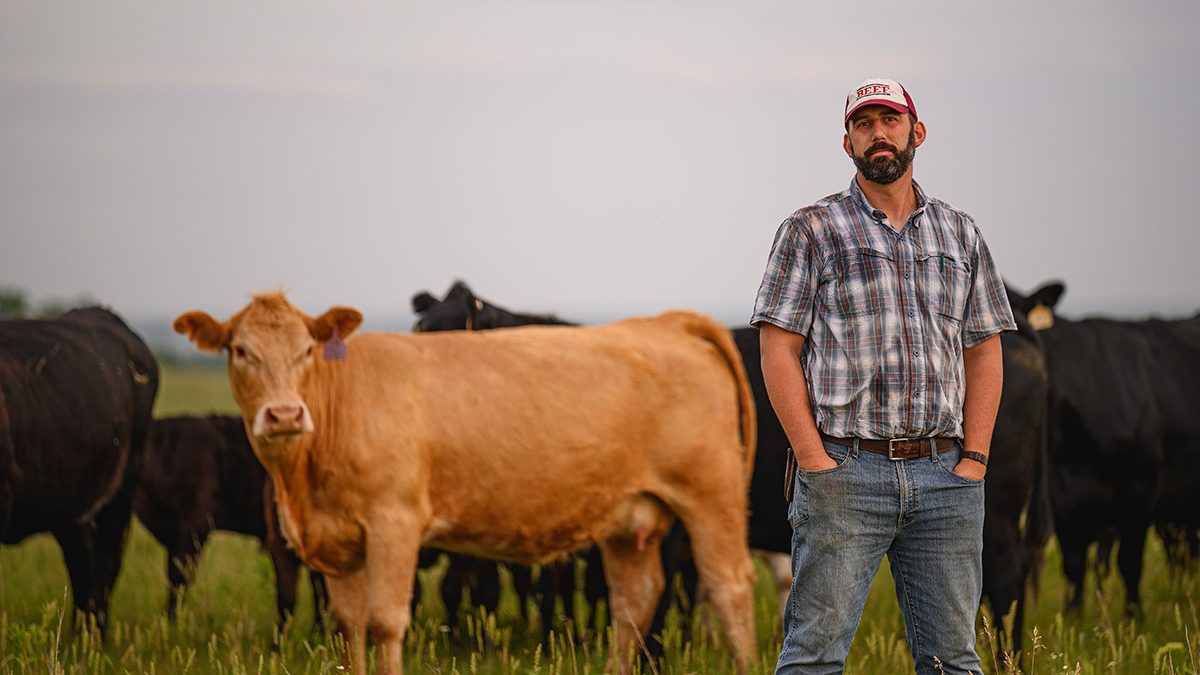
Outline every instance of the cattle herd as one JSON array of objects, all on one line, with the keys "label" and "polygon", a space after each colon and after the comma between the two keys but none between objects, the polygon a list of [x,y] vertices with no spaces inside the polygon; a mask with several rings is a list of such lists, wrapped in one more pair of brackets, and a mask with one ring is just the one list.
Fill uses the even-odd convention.
[{"label": "cattle herd", "polygon": [[[150,349],[116,314],[101,308],[76,309],[58,318],[0,320],[0,542],[11,545],[39,532],[50,532],[63,551],[75,607],[103,631],[130,521],[134,514],[166,549],[171,616],[212,530],[227,530],[260,538],[274,565],[280,620],[293,612],[299,566],[308,565],[316,599],[325,599],[362,673],[368,636],[378,647],[381,672],[399,672],[402,640],[420,595],[415,571],[444,555],[448,563],[441,590],[451,624],[464,592],[488,612],[500,601],[497,562],[505,560],[518,593],[539,603],[544,629],[556,625],[555,599],[574,595],[576,558],[586,561],[585,597],[608,601],[622,671],[632,653],[661,654],[656,635],[673,598],[669,581],[680,574],[685,591],[714,610],[736,664],[745,669],[755,645],[752,551],[787,555],[792,542],[782,481],[788,442],[765,394],[756,329],[726,327],[684,310],[585,328],[549,315],[515,313],[483,300],[458,281],[441,300],[424,291],[411,297],[418,320],[411,334],[361,333],[361,313],[344,306],[310,317],[278,294],[260,295],[226,321],[188,311],[173,324],[201,350],[227,353],[230,384],[241,415],[151,419],[160,374]],[[995,615],[1013,614],[1012,640],[1000,648],[1020,653],[1026,590],[1038,578],[1044,547],[1057,536],[1072,607],[1078,607],[1090,548],[1104,565],[1115,547],[1129,612],[1137,612],[1146,533],[1155,527],[1174,565],[1188,565],[1200,551],[1200,316],[1174,320],[1065,319],[1053,313],[1064,287],[1054,282],[1025,295],[1009,290],[1019,330],[1003,335],[1004,385],[987,478],[983,594]]]}]

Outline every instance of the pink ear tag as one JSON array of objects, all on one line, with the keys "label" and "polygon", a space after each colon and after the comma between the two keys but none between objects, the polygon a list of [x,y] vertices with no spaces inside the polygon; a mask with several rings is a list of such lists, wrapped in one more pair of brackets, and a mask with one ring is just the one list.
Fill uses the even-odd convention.
[{"label": "pink ear tag", "polygon": [[335,328],[331,337],[325,341],[323,350],[324,360],[329,361],[346,360],[348,351],[347,345],[339,336],[337,329]]}]

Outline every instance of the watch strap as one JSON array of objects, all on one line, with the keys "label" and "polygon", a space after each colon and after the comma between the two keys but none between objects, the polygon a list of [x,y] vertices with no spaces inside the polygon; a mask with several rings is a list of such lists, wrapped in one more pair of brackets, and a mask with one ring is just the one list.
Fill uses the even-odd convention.
[{"label": "watch strap", "polygon": [[961,452],[961,458],[970,459],[974,460],[982,464],[986,467],[988,462],[988,456],[982,453],[974,451],[964,451]]}]

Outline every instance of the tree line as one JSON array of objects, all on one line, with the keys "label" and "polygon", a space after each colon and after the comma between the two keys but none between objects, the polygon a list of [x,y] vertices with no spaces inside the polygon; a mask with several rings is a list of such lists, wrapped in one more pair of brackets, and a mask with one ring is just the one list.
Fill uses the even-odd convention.
[{"label": "tree line", "polygon": [[28,293],[24,289],[13,286],[0,286],[0,319],[15,318],[47,318],[59,316],[69,310],[78,307],[97,304],[97,301],[86,294],[82,294],[74,299],[52,298],[35,303],[29,299]]}]

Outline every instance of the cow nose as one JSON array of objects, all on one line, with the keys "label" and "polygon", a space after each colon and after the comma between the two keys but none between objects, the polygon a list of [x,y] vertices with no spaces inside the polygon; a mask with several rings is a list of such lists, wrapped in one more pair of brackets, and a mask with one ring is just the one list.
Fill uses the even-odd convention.
[{"label": "cow nose", "polygon": [[268,424],[285,427],[298,425],[302,418],[303,408],[297,403],[285,403],[267,407],[266,415]]},{"label": "cow nose", "polygon": [[257,416],[254,432],[256,436],[267,437],[306,433],[313,430],[311,419],[308,409],[303,402],[296,401],[270,403],[263,406]]}]

